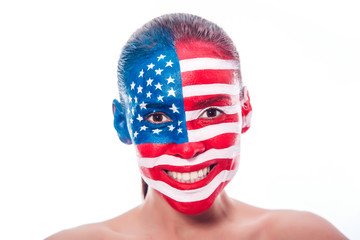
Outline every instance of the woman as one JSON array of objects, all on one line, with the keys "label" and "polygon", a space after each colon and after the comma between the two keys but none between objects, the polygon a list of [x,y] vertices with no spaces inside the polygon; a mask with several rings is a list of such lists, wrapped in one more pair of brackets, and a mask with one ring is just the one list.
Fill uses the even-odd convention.
[{"label": "woman", "polygon": [[217,25],[196,16],[185,14],[171,14],[154,19],[145,25],[132,36],[125,46],[120,57],[118,68],[118,83],[121,101],[113,100],[114,125],[119,137],[122,142],[136,145],[139,166],[143,181],[144,203],[120,216],[105,222],[87,225],[61,232],[47,239],[183,239],[347,239],[333,225],[316,215],[305,212],[260,209],[230,198],[223,189],[234,176],[237,170],[240,156],[240,134],[246,132],[250,126],[251,108],[248,92],[242,83],[238,54],[230,38]]}]

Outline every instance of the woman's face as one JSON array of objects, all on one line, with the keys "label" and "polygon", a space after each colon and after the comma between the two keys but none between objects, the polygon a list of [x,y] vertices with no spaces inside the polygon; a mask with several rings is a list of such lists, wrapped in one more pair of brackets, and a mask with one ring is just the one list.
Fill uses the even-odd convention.
[{"label": "woman's face", "polygon": [[143,178],[146,183],[161,194],[173,208],[185,214],[198,214],[207,210],[213,203],[215,199],[236,173],[240,155],[240,138],[242,122],[241,114],[239,80],[239,67],[238,62],[223,54],[211,44],[202,42],[192,42],[191,44],[185,43],[177,43],[175,49],[165,49],[155,52],[152,56],[140,59],[136,65],[131,69],[127,100],[127,122],[132,140],[136,146],[140,170]]}]

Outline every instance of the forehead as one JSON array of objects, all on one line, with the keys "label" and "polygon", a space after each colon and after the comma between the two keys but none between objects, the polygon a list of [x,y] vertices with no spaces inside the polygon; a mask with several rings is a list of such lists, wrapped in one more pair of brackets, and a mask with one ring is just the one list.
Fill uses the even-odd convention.
[{"label": "forehead", "polygon": [[[145,57],[141,57],[137,59],[130,68],[129,80],[127,81],[128,89],[134,91],[134,90],[147,95],[147,101],[157,101],[153,94],[158,94],[162,91],[170,96],[177,97],[186,97],[186,87],[193,85],[220,84],[229,84],[238,85],[239,77],[239,63],[230,56],[221,51],[219,48],[212,43],[208,43],[201,41],[185,41],[176,43],[174,48],[170,47],[165,48],[153,52]],[[214,86],[209,88],[203,88],[197,90],[208,91],[210,95],[215,89],[216,90]],[[182,95],[184,89],[185,96]],[[161,95],[159,99],[161,103]]]},{"label": "forehead", "polygon": [[213,43],[209,42],[199,41],[179,41],[175,43],[175,46],[179,59],[187,59],[196,57],[199,58],[214,58],[230,60],[234,58],[233,57],[228,55]]},{"label": "forehead", "polygon": [[168,103],[180,104],[179,102],[182,97],[182,83],[181,78],[180,63],[177,55],[175,49],[171,48],[164,48],[143,57],[138,57],[129,70],[129,75],[127,83],[127,87],[130,105],[134,105],[136,103],[144,102],[150,104],[150,103],[154,106],[159,106],[170,104]]}]

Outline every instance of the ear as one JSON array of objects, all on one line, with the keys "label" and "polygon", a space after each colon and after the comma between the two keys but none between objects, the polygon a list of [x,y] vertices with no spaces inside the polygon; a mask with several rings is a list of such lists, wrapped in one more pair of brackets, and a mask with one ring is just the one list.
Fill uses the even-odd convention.
[{"label": "ear", "polygon": [[126,116],[126,115],[120,102],[115,99],[116,100],[113,100],[112,108],[114,117],[114,126],[117,132],[119,138],[123,143],[128,144],[132,144],[132,143],[129,132],[127,127]]},{"label": "ear", "polygon": [[241,100],[242,118],[242,133],[244,133],[250,128],[251,122],[252,111],[252,107],[250,103],[250,99],[248,90],[246,86],[244,86],[243,89],[243,95],[242,93],[243,99]]}]

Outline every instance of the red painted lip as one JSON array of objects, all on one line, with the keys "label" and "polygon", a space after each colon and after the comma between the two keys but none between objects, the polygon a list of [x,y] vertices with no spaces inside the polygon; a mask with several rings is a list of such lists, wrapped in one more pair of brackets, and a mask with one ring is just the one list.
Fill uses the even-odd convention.
[{"label": "red painted lip", "polygon": [[[229,169],[229,163],[233,159],[216,159],[212,160],[193,166],[184,166],[186,167],[164,165],[162,166],[157,166],[156,169],[159,175],[158,175],[163,181],[167,183],[171,186],[180,190],[189,190],[201,188],[205,186],[211,182],[215,177],[218,174],[223,170]],[[182,173],[187,172],[197,171],[206,167],[212,166],[214,165],[208,174],[205,178],[199,181],[192,183],[182,183],[177,181],[168,175],[165,171],[173,171]]]},{"label": "red painted lip", "polygon": [[183,173],[197,171],[204,168],[208,167],[212,165],[217,164],[218,160],[219,159],[212,159],[214,160],[210,160],[197,165],[187,166],[179,166],[165,165],[161,165],[157,166],[157,168],[161,168],[162,170],[169,171],[173,171]]}]

